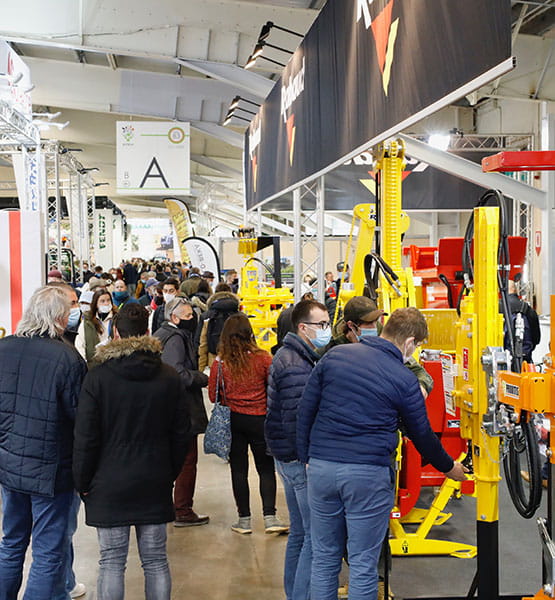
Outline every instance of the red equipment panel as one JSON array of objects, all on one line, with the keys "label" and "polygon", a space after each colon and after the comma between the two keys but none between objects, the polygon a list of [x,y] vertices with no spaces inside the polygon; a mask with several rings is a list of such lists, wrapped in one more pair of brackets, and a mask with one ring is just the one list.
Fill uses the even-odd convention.
[{"label": "red equipment panel", "polygon": [[524,171],[555,170],[555,151],[505,151],[482,159],[482,171],[487,172]]},{"label": "red equipment panel", "polygon": [[[431,426],[440,439],[445,449],[452,458],[456,459],[467,450],[467,442],[460,437],[460,415],[458,407],[453,415],[447,411],[444,393],[442,365],[440,361],[423,361],[422,365],[434,380],[434,387],[426,400],[427,411]],[[403,438],[402,463],[399,481],[398,502],[400,517],[406,516],[415,505],[419,497],[422,487],[440,486],[446,477],[429,464],[422,465],[422,458],[411,441],[407,437]],[[474,480],[468,480],[462,483],[461,490],[462,494],[472,494],[474,489]]]}]

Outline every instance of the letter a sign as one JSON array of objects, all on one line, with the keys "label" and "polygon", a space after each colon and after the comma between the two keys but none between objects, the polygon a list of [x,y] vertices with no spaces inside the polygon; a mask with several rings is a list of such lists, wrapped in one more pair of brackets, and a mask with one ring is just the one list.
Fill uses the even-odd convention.
[{"label": "letter a sign", "polygon": [[190,194],[190,130],[189,123],[183,123],[156,121],[152,122],[144,121],[122,121],[116,123],[117,129],[117,194],[124,195],[161,196]]}]

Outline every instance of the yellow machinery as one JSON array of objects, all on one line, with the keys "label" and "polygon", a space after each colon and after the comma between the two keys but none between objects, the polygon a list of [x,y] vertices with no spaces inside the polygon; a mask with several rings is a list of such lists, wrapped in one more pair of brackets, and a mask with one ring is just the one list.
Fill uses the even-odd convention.
[{"label": "yellow machinery", "polygon": [[[268,351],[277,343],[275,329],[277,325],[277,320],[281,310],[294,302],[294,297],[288,288],[278,287],[270,287],[260,281],[257,264],[262,262],[254,256],[256,252],[266,246],[260,243],[261,238],[254,237],[254,230],[250,228],[243,228],[238,231],[239,240],[238,252],[244,256],[245,261],[241,271],[239,295],[243,311],[250,319],[257,342],[260,347]],[[280,268],[279,261],[275,266],[276,270]]]},{"label": "yellow machinery", "polygon": [[[402,173],[405,166],[403,141],[392,140],[378,146],[374,150],[376,176],[381,193],[380,204],[358,204],[354,209],[345,265],[350,260],[352,264],[350,281],[341,286],[334,321],[338,320],[339,312],[351,297],[363,295],[365,284],[370,285],[380,307],[389,314],[397,308],[417,305],[415,289],[411,269],[402,267],[402,236],[409,229],[410,219],[402,210]],[[445,523],[452,515],[443,511],[453,495],[460,495],[461,484],[446,480],[428,508],[415,508],[400,519],[399,509],[394,509],[390,527],[393,538],[389,541],[393,555],[449,555],[467,558],[473,557],[476,551],[474,546],[447,540],[429,539],[429,535],[433,527]],[[451,331],[456,311],[448,311],[447,321],[444,315],[427,316],[429,323],[438,325],[430,328],[435,339],[440,339],[446,328]],[[358,221],[358,237],[354,255],[350,257],[354,227]],[[454,341],[440,348],[454,352]],[[404,525],[417,525],[416,532],[407,532]],[[377,221],[379,225],[379,236],[375,237]],[[400,468],[401,458],[399,446],[398,464]],[[375,246],[376,252],[369,252]]]}]

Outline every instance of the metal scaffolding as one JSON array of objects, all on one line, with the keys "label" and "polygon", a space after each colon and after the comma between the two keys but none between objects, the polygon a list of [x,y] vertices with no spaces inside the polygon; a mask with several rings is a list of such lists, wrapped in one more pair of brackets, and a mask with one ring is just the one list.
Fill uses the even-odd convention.
[{"label": "metal scaffolding", "polygon": [[[308,184],[300,186],[293,191],[294,247],[294,294],[296,303],[300,300],[302,293],[302,283],[307,273],[317,278],[317,299],[324,302],[324,268],[325,262],[324,233],[325,182],[323,176]],[[311,247],[315,252],[315,258],[312,260],[304,258]],[[316,229],[312,228],[316,222]]]}]

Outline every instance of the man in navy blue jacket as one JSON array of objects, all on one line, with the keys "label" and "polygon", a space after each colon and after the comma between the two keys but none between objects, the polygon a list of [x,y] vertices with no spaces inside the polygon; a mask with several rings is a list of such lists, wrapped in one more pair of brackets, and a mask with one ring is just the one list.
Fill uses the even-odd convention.
[{"label": "man in navy blue jacket", "polygon": [[400,422],[424,458],[440,471],[456,481],[464,481],[466,469],[447,454],[430,427],[422,394],[416,377],[403,364],[428,334],[426,321],[416,308],[397,309],[385,324],[381,337],[366,337],[357,344],[347,344],[331,349],[320,361],[311,374],[298,410],[297,429],[297,445],[299,460],[308,464],[308,486],[313,554],[311,585],[311,597],[320,600],[336,600],[339,574],[346,539],[350,565],[349,600],[375,600],[377,593],[377,563],[394,499],[394,476],[391,457],[396,449]]},{"label": "man in navy blue jacket", "polygon": [[268,401],[265,425],[265,437],[268,448],[275,460],[277,470],[283,482],[290,519],[290,528],[285,558],[284,573],[284,586],[287,600],[307,600],[310,596],[310,576],[312,553],[310,534],[310,516],[308,504],[306,473],[305,465],[298,460],[296,442],[297,409],[309,376],[319,357],[315,350],[317,331],[330,332],[329,316],[325,305],[313,300],[303,300],[293,307],[291,318],[295,333],[288,332],[272,363],[268,385]]},{"label": "man in navy blue jacket", "polygon": [[71,472],[74,422],[78,396],[87,368],[79,353],[62,339],[70,313],[70,300],[63,288],[47,286],[37,290],[32,296],[14,335],[0,340],[0,480],[3,508],[3,536],[0,545],[0,600],[16,599],[21,584],[26,551],[32,536],[32,562],[23,600],[70,600],[65,587],[65,561],[69,539],[67,533],[69,516],[74,499],[73,481]]}]

